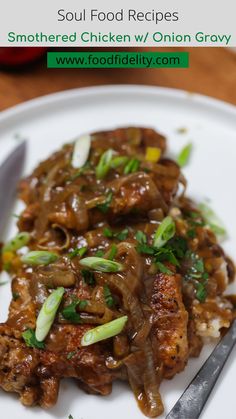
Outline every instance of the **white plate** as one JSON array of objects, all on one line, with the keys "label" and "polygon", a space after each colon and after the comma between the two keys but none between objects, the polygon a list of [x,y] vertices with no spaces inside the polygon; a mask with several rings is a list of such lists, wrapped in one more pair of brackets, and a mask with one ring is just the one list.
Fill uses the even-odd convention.
[{"label": "white plate", "polygon": [[[190,164],[184,171],[189,183],[188,193],[199,200],[207,197],[211,199],[211,204],[224,221],[230,236],[224,247],[231,255],[235,257],[236,239],[235,193],[234,182],[235,178],[236,138],[236,107],[201,96],[170,89],[135,86],[109,86],[68,91],[37,99],[3,112],[0,116],[0,133],[1,160],[5,157],[21,138],[28,138],[29,146],[26,173],[30,172],[39,161],[43,159],[65,142],[69,141],[81,133],[129,125],[137,125],[154,127],[166,135],[172,152],[177,152],[185,144],[190,141],[194,143],[194,152]],[[93,419],[97,418],[110,419],[130,418],[135,419],[143,418],[127,385],[116,383],[111,396],[106,397],[90,396],[77,389],[75,383],[66,380],[62,384],[57,406],[47,412],[37,408],[23,408],[14,395],[0,392],[1,416],[5,419],[40,419],[67,418],[70,413],[76,419]],[[206,419],[235,419],[234,409],[236,365],[234,353],[229,360],[202,415]],[[208,355],[211,348],[205,347],[199,359],[191,360],[184,372],[178,375],[172,380],[163,382],[161,390],[167,414]],[[1,286],[0,293],[1,321],[5,321],[10,295],[10,286]],[[14,218],[6,235],[14,234]],[[184,134],[177,133],[178,129],[184,127],[188,131]]]}]

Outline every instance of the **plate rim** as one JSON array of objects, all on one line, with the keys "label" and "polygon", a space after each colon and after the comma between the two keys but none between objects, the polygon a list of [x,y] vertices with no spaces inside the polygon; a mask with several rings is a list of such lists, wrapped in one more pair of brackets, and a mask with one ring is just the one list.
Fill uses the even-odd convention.
[{"label": "plate rim", "polygon": [[[235,118],[236,112],[236,105],[230,104],[226,102],[207,96],[182,90],[178,89],[155,86],[121,84],[123,85],[106,85],[69,89],[37,97],[14,106],[0,112],[0,126],[6,122],[11,121],[12,118],[17,118],[15,123],[18,123],[19,119],[29,111],[29,110],[33,112],[33,117],[37,110],[41,110],[45,107],[60,103],[67,101],[71,98],[78,98],[98,96],[102,94],[109,95],[118,94],[119,96],[123,94],[129,94],[133,96],[143,94],[152,97],[174,98],[182,101],[185,103],[190,103],[201,106],[207,107],[214,111],[221,111],[225,114]],[[76,407],[72,404],[71,408],[73,411]],[[9,397],[9,404],[12,398],[13,397]],[[213,403],[211,399],[209,405]],[[167,408],[165,413],[167,414]]]},{"label": "plate rim", "polygon": [[0,112],[0,124],[5,123],[13,117],[18,117],[29,111],[35,111],[49,105],[62,102],[72,98],[80,98],[92,96],[98,96],[102,94],[110,95],[115,94],[126,94],[138,95],[147,94],[154,97],[174,98],[183,101],[191,101],[193,104],[198,105],[206,106],[216,111],[221,111],[227,114],[227,116],[236,116],[236,105],[205,95],[185,90],[167,87],[146,85],[144,84],[110,84],[104,85],[82,87],[68,89],[40,96],[23,102],[1,111]]}]

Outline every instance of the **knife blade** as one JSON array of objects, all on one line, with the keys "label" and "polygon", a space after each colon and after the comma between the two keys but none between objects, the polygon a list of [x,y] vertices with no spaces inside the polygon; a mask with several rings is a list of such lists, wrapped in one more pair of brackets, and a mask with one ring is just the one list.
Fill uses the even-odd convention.
[{"label": "knife blade", "polygon": [[26,142],[24,141],[18,146],[2,164],[0,167],[0,240],[2,238],[10,211],[13,205],[16,196],[16,192],[17,184],[22,173],[23,168],[25,160],[26,152]]},{"label": "knife blade", "polygon": [[218,344],[212,353],[203,365],[200,370],[184,392],[173,408],[166,417],[166,419],[198,419],[200,416],[203,409],[220,374],[228,358],[236,343],[236,318],[230,328]]}]

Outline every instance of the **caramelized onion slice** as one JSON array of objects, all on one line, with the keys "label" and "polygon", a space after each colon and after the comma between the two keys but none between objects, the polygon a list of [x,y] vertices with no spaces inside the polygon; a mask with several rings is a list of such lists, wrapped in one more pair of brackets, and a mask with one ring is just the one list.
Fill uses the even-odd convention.
[{"label": "caramelized onion slice", "polygon": [[140,409],[144,414],[146,416],[153,418],[158,416],[162,414],[164,410],[163,404],[161,398],[158,388],[158,384],[154,366],[151,352],[150,354],[147,346],[143,351],[138,351],[133,353],[126,358],[123,361],[127,368],[128,375],[128,379],[133,392]]},{"label": "caramelized onion slice", "polygon": [[70,235],[67,229],[58,224],[54,224],[51,226],[51,230],[48,230],[47,234],[45,234],[43,238],[39,240],[39,244],[38,247],[42,250],[54,250],[61,251],[69,248],[70,244]]}]

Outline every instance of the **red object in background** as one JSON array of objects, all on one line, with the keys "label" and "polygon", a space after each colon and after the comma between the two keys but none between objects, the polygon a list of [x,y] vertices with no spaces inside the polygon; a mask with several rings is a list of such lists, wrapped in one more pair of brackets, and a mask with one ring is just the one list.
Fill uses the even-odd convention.
[{"label": "red object in background", "polygon": [[48,48],[38,47],[1,47],[0,50],[0,66],[5,67],[11,68],[13,69],[33,62],[37,60],[43,56],[47,49]]}]

